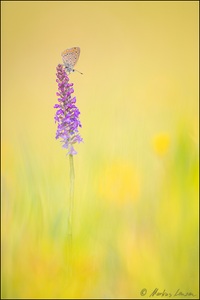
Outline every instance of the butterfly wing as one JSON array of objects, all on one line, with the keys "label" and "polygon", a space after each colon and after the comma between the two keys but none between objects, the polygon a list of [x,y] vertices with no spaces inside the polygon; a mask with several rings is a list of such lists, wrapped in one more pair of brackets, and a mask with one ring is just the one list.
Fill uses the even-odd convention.
[{"label": "butterfly wing", "polygon": [[80,52],[80,48],[78,47],[72,47],[74,48],[67,49],[64,51],[63,51],[61,55],[63,60],[64,65],[68,68],[73,69],[73,68],[77,62],[79,58]]}]

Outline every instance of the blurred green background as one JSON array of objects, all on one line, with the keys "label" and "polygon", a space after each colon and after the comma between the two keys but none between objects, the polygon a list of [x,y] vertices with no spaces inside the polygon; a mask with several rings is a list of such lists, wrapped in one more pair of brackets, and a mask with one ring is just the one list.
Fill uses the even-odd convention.
[{"label": "blurred green background", "polygon": [[[193,293],[193,298],[199,298],[198,281],[198,124],[198,13],[199,5],[197,1],[85,2],[34,2],[2,1],[2,8],[2,177],[2,298],[137,298],[146,299],[157,287],[162,292],[174,294],[179,288],[179,298],[187,298],[186,293]],[[54,105],[57,101],[56,66],[61,62],[61,51],[76,46],[82,49],[76,68],[85,74],[74,73],[69,76],[74,85],[77,104],[81,112],[80,118],[83,127],[80,131],[85,142],[75,147],[79,154],[74,157],[75,171],[75,188],[72,257],[68,259],[69,250],[66,235],[67,214],[69,203],[69,159],[59,142],[55,140]],[[71,272],[67,271],[70,263]]]}]

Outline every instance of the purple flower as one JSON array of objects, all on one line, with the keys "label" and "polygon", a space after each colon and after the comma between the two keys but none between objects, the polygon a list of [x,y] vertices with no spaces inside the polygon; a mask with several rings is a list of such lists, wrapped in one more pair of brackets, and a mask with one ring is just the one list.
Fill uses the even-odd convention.
[{"label": "purple flower", "polygon": [[57,67],[57,71],[56,75],[57,77],[56,81],[58,85],[58,92],[55,94],[58,96],[58,100],[59,104],[55,104],[54,106],[57,110],[54,117],[55,122],[59,125],[57,125],[56,139],[60,138],[64,148],[68,149],[68,154],[74,155],[77,154],[73,146],[77,142],[79,143],[83,141],[80,135],[77,128],[82,127],[79,118],[80,112],[76,106],[76,97],[71,97],[74,91],[73,87],[73,83],[69,83],[69,79],[67,74],[63,65],[59,64]]}]

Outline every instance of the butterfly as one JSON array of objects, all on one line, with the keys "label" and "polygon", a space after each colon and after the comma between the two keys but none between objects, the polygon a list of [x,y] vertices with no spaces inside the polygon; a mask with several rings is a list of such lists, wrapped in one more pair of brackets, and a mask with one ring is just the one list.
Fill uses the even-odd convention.
[{"label": "butterfly", "polygon": [[67,72],[69,72],[69,75],[72,72],[76,71],[80,73],[80,74],[84,74],[80,72],[79,71],[74,69],[74,67],[78,60],[80,55],[80,48],[78,47],[72,47],[74,48],[67,49],[61,53],[61,54],[65,68],[66,68]]}]

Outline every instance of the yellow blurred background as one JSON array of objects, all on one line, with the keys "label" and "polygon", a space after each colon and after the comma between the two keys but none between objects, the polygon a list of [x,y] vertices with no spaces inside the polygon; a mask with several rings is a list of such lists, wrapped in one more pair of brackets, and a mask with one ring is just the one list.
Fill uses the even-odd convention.
[{"label": "yellow blurred background", "polygon": [[[193,298],[199,298],[198,281],[198,130],[199,125],[198,112],[198,1],[78,2],[3,1],[1,5],[2,29],[2,105],[2,298],[148,298],[156,287],[158,292],[172,293],[172,299],[179,288],[180,297],[186,299],[188,293],[193,293]],[[68,273],[66,234],[66,225],[69,195],[69,160],[59,142],[55,140],[54,105],[57,101],[56,69],[57,63],[62,63],[61,51],[76,46],[82,49],[76,68],[85,74],[75,73],[70,74],[70,81],[74,83],[74,91],[81,114],[82,128],[79,132],[85,141],[74,148],[79,152],[74,158],[75,170],[75,184],[72,273]]]}]

